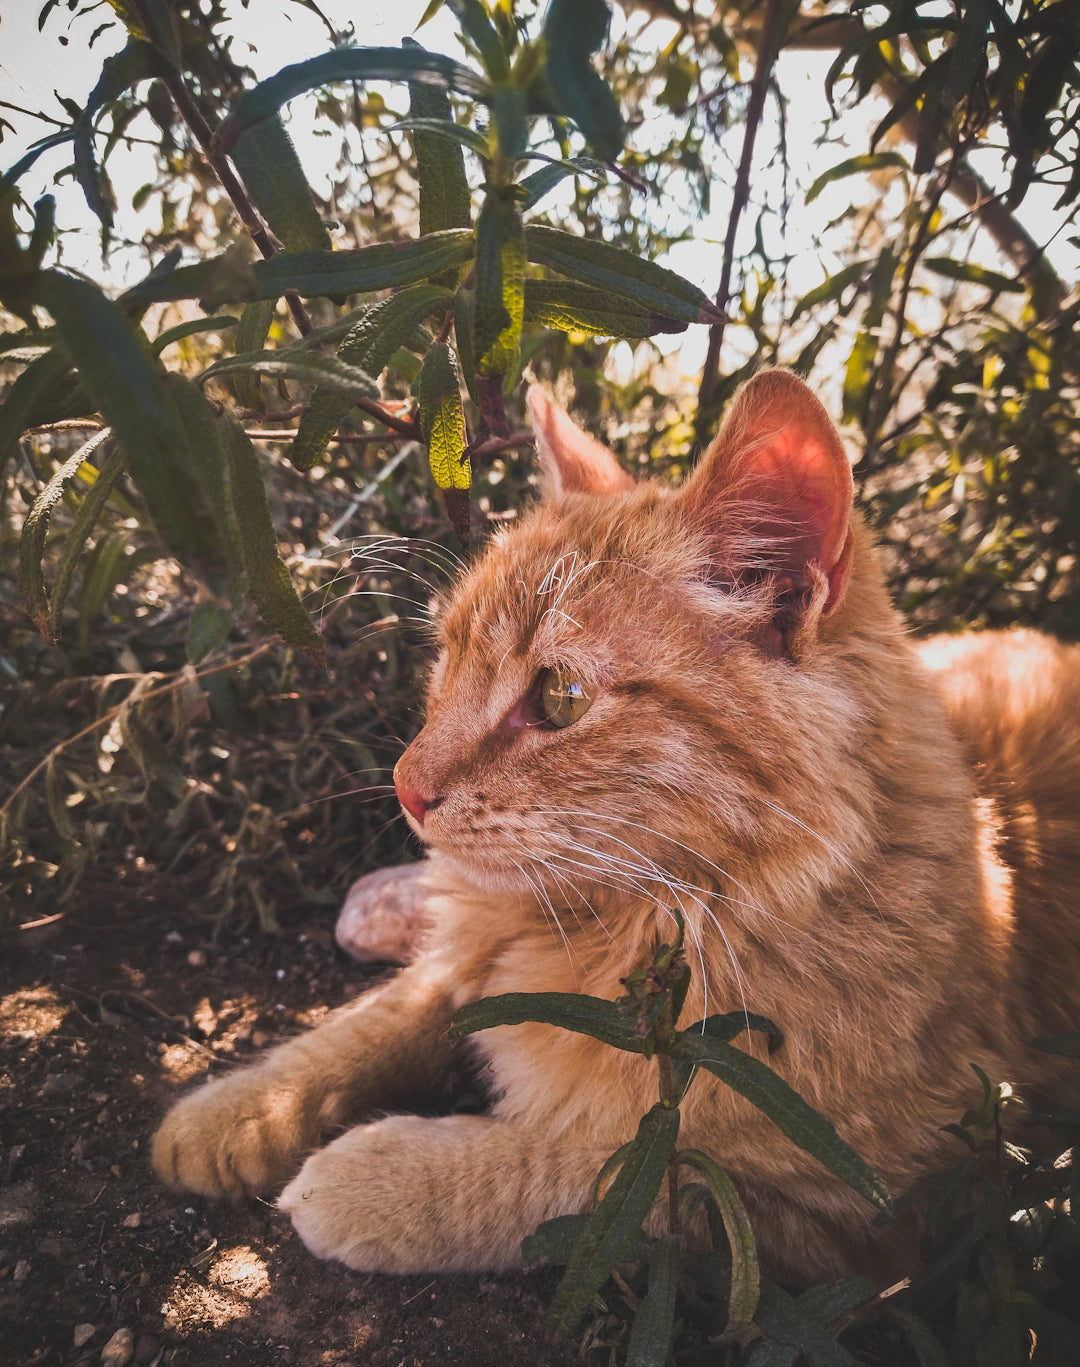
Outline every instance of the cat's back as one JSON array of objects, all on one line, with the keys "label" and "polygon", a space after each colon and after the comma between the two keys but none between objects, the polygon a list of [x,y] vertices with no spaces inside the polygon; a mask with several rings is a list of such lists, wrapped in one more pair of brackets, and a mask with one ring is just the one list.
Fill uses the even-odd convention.
[{"label": "cat's back", "polygon": [[934,638],[921,645],[919,654],[937,682],[948,716],[971,762],[984,823],[988,858],[996,863],[1014,921],[1016,1006],[1029,1009],[1045,1031],[1047,1007],[1058,1016],[1058,1029],[1080,1025],[1080,987],[1073,966],[1080,961],[1080,650],[1033,631],[1019,630]]}]

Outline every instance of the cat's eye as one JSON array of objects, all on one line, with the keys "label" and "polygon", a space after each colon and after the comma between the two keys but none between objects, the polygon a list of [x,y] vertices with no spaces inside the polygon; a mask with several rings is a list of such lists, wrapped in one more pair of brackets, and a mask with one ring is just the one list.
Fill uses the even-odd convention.
[{"label": "cat's eye", "polygon": [[556,666],[544,670],[540,676],[539,685],[539,707],[544,719],[557,728],[564,728],[576,722],[589,708],[595,695],[595,688],[577,677],[569,670]]}]

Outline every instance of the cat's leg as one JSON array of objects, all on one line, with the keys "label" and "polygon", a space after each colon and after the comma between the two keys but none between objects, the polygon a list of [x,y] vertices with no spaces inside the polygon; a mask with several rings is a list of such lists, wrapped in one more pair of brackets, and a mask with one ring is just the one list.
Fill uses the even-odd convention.
[{"label": "cat's leg", "polygon": [[405,1102],[435,1088],[448,1067],[451,1049],[444,1035],[454,1007],[450,989],[457,986],[442,967],[422,959],[383,986],[367,993],[314,1029],[276,1048],[262,1062],[209,1082],[174,1105],[154,1137],[151,1157],[158,1173],[168,1185],[206,1195],[235,1195],[266,1189],[284,1180],[326,1127],[351,1122],[363,1113]]},{"label": "cat's leg", "polygon": [[278,1200],[310,1250],[319,1257],[337,1259],[358,1270],[398,1273],[504,1269],[521,1266],[521,1240],[546,1219],[586,1207],[597,1172],[612,1150],[574,1144],[571,1140],[487,1116],[458,1115],[436,1119],[399,1115],[355,1128],[311,1156]]},{"label": "cat's leg", "polygon": [[341,949],[361,962],[385,961],[408,963],[418,956],[422,935],[428,924],[424,906],[429,890],[422,878],[430,869],[426,860],[416,863],[386,867],[365,875],[353,883],[348,891],[335,928],[335,937]]}]

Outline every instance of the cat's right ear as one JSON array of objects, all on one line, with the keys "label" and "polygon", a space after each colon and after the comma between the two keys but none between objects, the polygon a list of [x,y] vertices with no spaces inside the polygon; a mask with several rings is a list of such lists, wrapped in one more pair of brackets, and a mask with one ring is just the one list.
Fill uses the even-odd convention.
[{"label": "cat's right ear", "polygon": [[542,476],[545,497],[557,497],[571,493],[613,494],[634,488],[634,481],[608,449],[576,425],[540,385],[531,385],[525,398],[530,412]]}]

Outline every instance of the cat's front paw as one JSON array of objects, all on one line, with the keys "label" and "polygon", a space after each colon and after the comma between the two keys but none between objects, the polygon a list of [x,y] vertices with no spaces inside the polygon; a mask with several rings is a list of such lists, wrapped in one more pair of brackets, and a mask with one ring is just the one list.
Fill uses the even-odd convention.
[{"label": "cat's front paw", "polygon": [[208,1196],[237,1196],[263,1191],[282,1182],[295,1167],[296,1160],[314,1144],[318,1133],[318,1109],[301,1089],[275,1077],[271,1071],[255,1068],[208,1083],[173,1106],[152,1140],[152,1162],[159,1176],[168,1186]]}]

